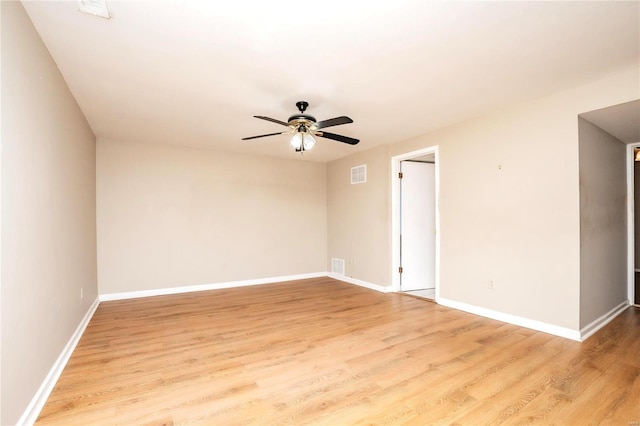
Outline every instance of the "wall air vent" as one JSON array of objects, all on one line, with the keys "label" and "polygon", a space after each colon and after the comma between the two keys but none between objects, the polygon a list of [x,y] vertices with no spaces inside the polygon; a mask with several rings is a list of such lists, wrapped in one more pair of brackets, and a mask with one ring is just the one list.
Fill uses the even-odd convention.
[{"label": "wall air vent", "polygon": [[367,178],[367,166],[365,165],[362,165],[351,168],[351,184],[354,184],[365,183]]},{"label": "wall air vent", "polygon": [[78,0],[79,10],[82,12],[109,19],[110,15],[105,0]]},{"label": "wall air vent", "polygon": [[344,275],[345,260],[341,259],[333,258],[331,260],[331,272],[334,273]]}]

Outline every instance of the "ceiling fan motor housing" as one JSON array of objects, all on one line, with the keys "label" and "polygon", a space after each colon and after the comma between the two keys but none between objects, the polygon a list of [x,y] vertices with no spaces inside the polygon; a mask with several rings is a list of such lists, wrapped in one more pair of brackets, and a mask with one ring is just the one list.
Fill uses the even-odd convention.
[{"label": "ceiling fan motor housing", "polygon": [[291,115],[288,119],[289,124],[292,125],[303,122],[310,122],[315,123],[316,121],[315,117],[311,116],[312,115],[300,114]]},{"label": "ceiling fan motor housing", "polygon": [[302,124],[309,128],[309,124],[317,122],[314,116],[304,114],[304,113],[308,106],[308,102],[304,101],[296,101],[296,106],[299,110],[301,114],[295,114],[289,117],[288,121],[289,125],[297,127]]}]

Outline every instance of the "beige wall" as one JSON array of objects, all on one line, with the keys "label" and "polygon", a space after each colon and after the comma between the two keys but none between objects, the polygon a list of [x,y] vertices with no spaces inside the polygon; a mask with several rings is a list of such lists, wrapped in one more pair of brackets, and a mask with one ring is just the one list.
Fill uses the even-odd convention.
[{"label": "beige wall", "polygon": [[325,271],[326,241],[326,165],[304,161],[276,159],[154,144],[99,140],[97,146],[97,208],[99,289],[101,294],[135,291],[292,275]]},{"label": "beige wall", "polygon": [[579,123],[580,198],[580,327],[584,327],[627,300],[627,236],[626,200],[627,190],[626,145],[603,130],[584,119],[580,118]]},{"label": "beige wall", "polygon": [[[95,139],[80,110],[20,3],[3,1],[0,5],[2,12],[2,54],[1,77],[2,129],[2,272],[1,305],[2,425],[14,424],[21,416],[97,295],[95,208]],[[84,300],[80,299],[80,288],[84,289]]]},{"label": "beige wall", "polygon": [[[345,275],[372,283],[385,286],[390,285],[390,236],[389,225],[390,221],[389,180],[390,167],[388,147],[382,146],[335,161],[328,165],[327,190],[328,233],[327,270],[331,269],[331,257],[345,260]],[[350,184],[351,168],[363,164],[367,165],[367,183]]]},{"label": "beige wall", "polygon": [[633,171],[634,175],[634,252],[635,260],[634,269],[640,269],[640,162],[634,161]]},{"label": "beige wall", "polygon": [[[0,241],[0,424],[2,423],[2,385],[1,387],[2,379],[2,341],[1,337],[2,303],[2,245]],[[2,139],[3,135],[2,124],[2,84],[0,83],[0,239],[1,241],[2,231],[2,146],[3,144]],[[2,64],[2,11],[3,9],[0,5],[0,64]],[[2,67],[0,65],[0,81],[2,81]]]},{"label": "beige wall", "polygon": [[[2,414],[2,385],[1,387],[2,379],[2,360],[1,358],[2,350],[1,327],[2,311],[2,245],[0,242],[0,425],[3,419]],[[2,84],[0,84],[0,240],[2,235],[2,144],[3,146],[2,138],[3,134],[2,127]],[[0,64],[2,64],[2,11],[3,9],[0,5]],[[2,67],[0,67],[0,82],[2,81]]]},{"label": "beige wall", "polygon": [[[638,67],[612,74],[601,80],[516,107],[462,123],[389,147],[388,162],[392,156],[436,145],[440,146],[441,297],[576,330],[580,321],[580,235],[578,139],[578,114],[596,109],[637,99],[640,95]],[[389,254],[390,221],[383,225],[378,215],[388,214],[386,201],[360,207],[358,200],[347,197],[337,197],[335,193],[346,189],[330,184],[328,198],[340,204],[328,208],[343,211],[354,209],[371,212],[341,224],[340,243],[331,227],[328,245],[336,252],[359,240],[358,229],[377,229],[366,240],[368,246],[384,246]],[[387,258],[381,262],[371,259],[353,277],[377,283],[389,282],[390,263]],[[341,164],[358,163],[363,153],[339,160]],[[328,166],[330,182],[337,179],[335,174],[341,170],[332,163]],[[389,194],[387,181],[368,191]],[[494,281],[494,289],[489,289],[488,280]],[[364,275],[366,270],[378,271],[374,274]]]}]

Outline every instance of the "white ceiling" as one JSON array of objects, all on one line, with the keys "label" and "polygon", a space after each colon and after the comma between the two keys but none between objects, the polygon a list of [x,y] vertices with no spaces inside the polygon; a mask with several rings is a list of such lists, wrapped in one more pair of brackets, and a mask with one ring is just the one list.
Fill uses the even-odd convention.
[{"label": "white ceiling", "polygon": [[315,149],[303,155],[305,160],[330,161],[354,152],[407,139],[518,102],[590,81],[618,69],[640,62],[640,2],[432,2],[420,0],[368,1],[325,0],[317,3],[295,0],[245,1],[109,1],[111,20],[80,13],[76,2],[22,2],[99,139],[103,138],[194,146],[299,159],[289,146],[285,135],[243,142],[242,137],[281,131],[284,127],[251,117],[264,115],[283,120],[295,112],[295,101],[306,100],[311,104],[307,112],[321,120],[348,114],[355,122],[326,130],[362,139],[356,147],[321,138]]}]

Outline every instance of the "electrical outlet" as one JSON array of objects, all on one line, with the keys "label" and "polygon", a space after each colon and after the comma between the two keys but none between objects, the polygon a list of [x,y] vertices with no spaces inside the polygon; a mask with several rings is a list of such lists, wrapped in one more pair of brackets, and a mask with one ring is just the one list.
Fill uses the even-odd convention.
[{"label": "electrical outlet", "polygon": [[495,284],[493,280],[489,280],[488,283],[488,288],[493,290],[495,288]]}]

